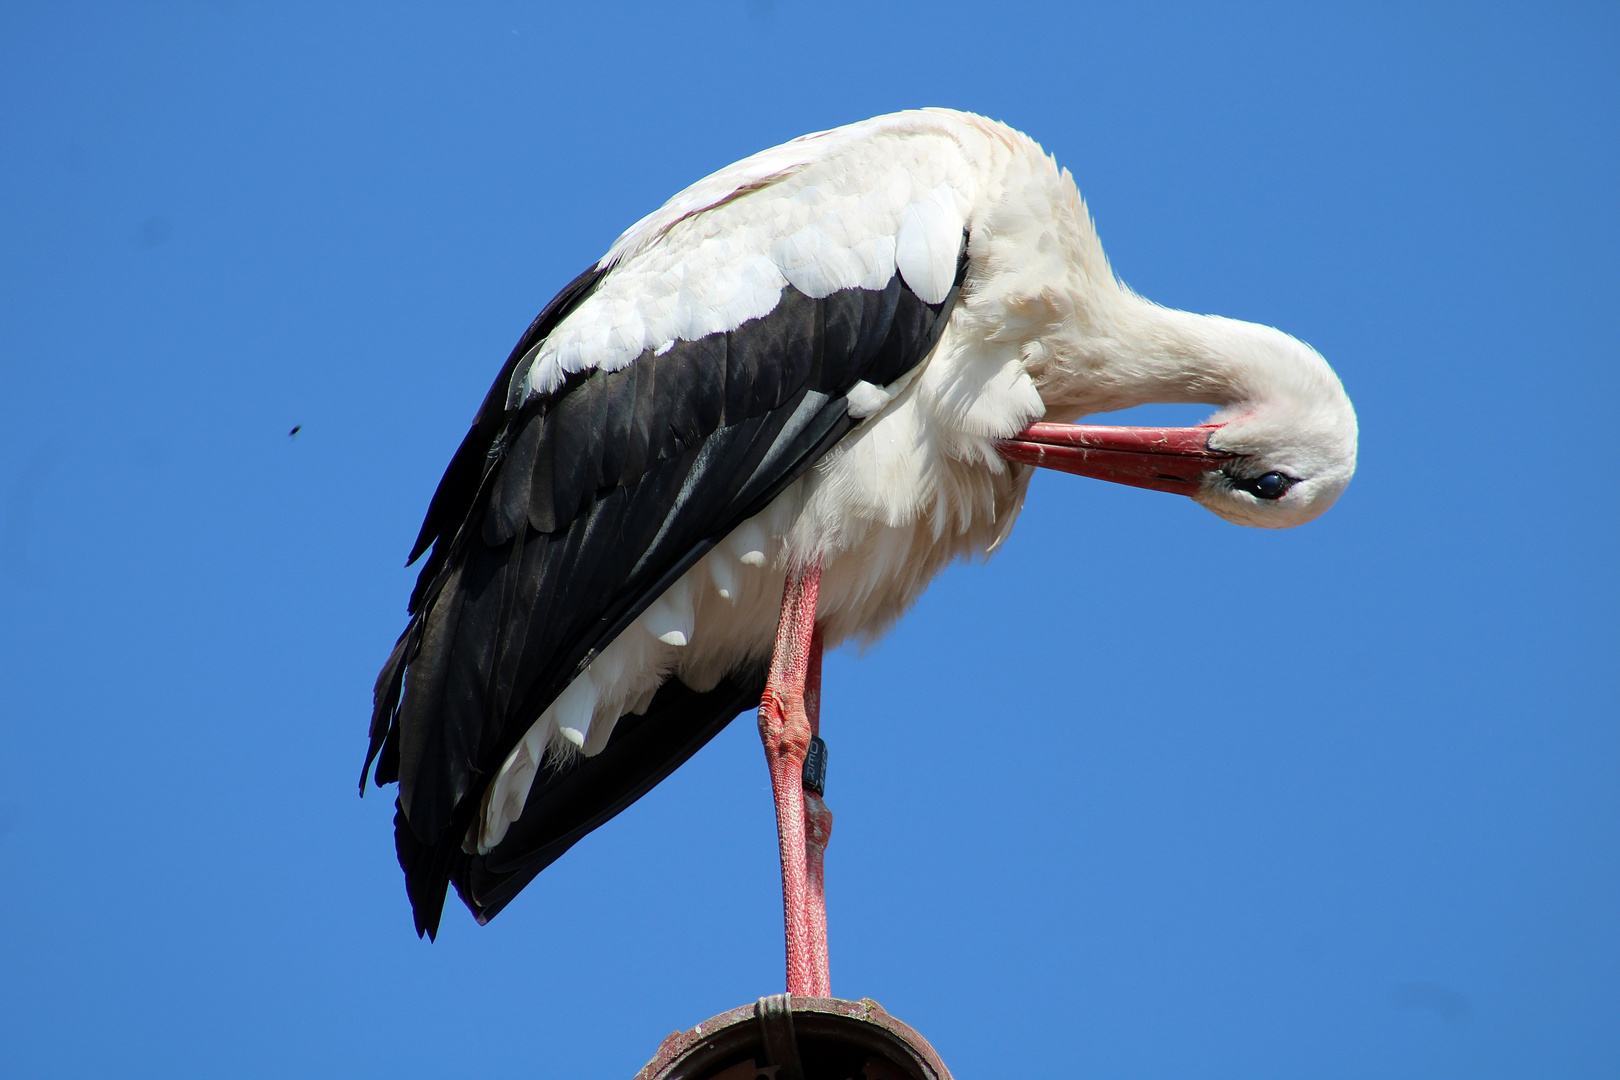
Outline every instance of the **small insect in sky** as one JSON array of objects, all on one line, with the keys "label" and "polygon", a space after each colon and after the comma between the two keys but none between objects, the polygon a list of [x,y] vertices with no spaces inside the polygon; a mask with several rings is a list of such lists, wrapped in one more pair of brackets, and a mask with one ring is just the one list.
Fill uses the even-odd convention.
[{"label": "small insect in sky", "polygon": [[302,424],[296,425],[289,431],[288,435],[289,439],[295,437],[301,430]]}]

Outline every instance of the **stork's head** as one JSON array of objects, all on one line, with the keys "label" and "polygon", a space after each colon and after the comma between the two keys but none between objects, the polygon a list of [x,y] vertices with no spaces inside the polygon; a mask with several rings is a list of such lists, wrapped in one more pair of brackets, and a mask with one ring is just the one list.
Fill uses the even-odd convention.
[{"label": "stork's head", "polygon": [[1187,495],[1226,520],[1254,527],[1284,528],[1305,523],[1325,512],[1346,488],[1356,467],[1357,427],[1354,412],[1338,378],[1318,352],[1272,327],[1197,316],[1204,323],[1197,350],[1182,356],[1188,397],[1227,406],[1199,428],[1166,428],[1037,423],[998,445],[1001,455],[1011,460],[1125,484]]}]

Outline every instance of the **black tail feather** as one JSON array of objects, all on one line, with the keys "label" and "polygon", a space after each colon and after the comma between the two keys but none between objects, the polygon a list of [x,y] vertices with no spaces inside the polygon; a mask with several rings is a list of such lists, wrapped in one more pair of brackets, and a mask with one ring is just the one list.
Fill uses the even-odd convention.
[{"label": "black tail feather", "polygon": [[435,940],[442,914],[447,885],[453,876],[459,876],[457,863],[465,861],[466,857],[459,847],[459,840],[444,836],[435,844],[423,844],[415,835],[396,799],[395,832],[396,853],[405,876],[407,893],[411,904],[418,936]]}]

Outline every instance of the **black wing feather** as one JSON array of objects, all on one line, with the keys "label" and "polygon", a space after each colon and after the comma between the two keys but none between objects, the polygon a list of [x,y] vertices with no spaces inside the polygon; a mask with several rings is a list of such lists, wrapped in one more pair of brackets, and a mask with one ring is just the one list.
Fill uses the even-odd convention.
[{"label": "black wing feather", "polygon": [[965,242],[955,288],[941,304],[924,304],[896,275],[883,290],[845,290],[817,300],[788,287],[771,315],[640,358],[617,372],[579,372],[554,391],[509,408],[506,394],[553,328],[601,282],[603,271],[587,270],[549,304],[514,348],[434,495],[411,559],[433,546],[409,605],[412,619],[378,679],[366,769],[377,759],[376,782],[400,781],[395,841],[420,933],[435,934],[448,882],[483,922],[499,911],[526,882],[584,835],[633,802],[760,698],[764,671],[737,672],[706,694],[668,682],[644,717],[624,717],[602,753],[565,764],[543,761],[520,819],[487,857],[462,850],[485,787],[527,728],[596,654],[741,521],[760,512],[853,427],[844,398],[857,379],[886,385],[923,360],[943,331],[966,271]]}]

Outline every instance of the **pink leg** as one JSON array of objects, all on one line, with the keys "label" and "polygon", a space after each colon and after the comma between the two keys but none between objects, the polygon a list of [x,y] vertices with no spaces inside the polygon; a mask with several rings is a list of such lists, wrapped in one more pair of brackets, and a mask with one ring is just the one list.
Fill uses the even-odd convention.
[{"label": "pink leg", "polygon": [[757,718],[771,775],[777,818],[782,872],[787,961],[787,990],[792,995],[819,996],[816,972],[826,964],[815,960],[815,941],[810,912],[806,846],[807,830],[802,772],[813,733],[806,700],[807,679],[816,653],[814,625],[819,586],[819,566],[788,574],[769,676]]},{"label": "pink leg", "polygon": [[[824,856],[834,817],[819,793],[806,786],[804,793],[806,836],[807,900],[812,952],[814,996],[831,997],[824,866]],[[805,708],[813,736],[819,736],[823,640],[818,629],[813,636],[805,686]]]}]

